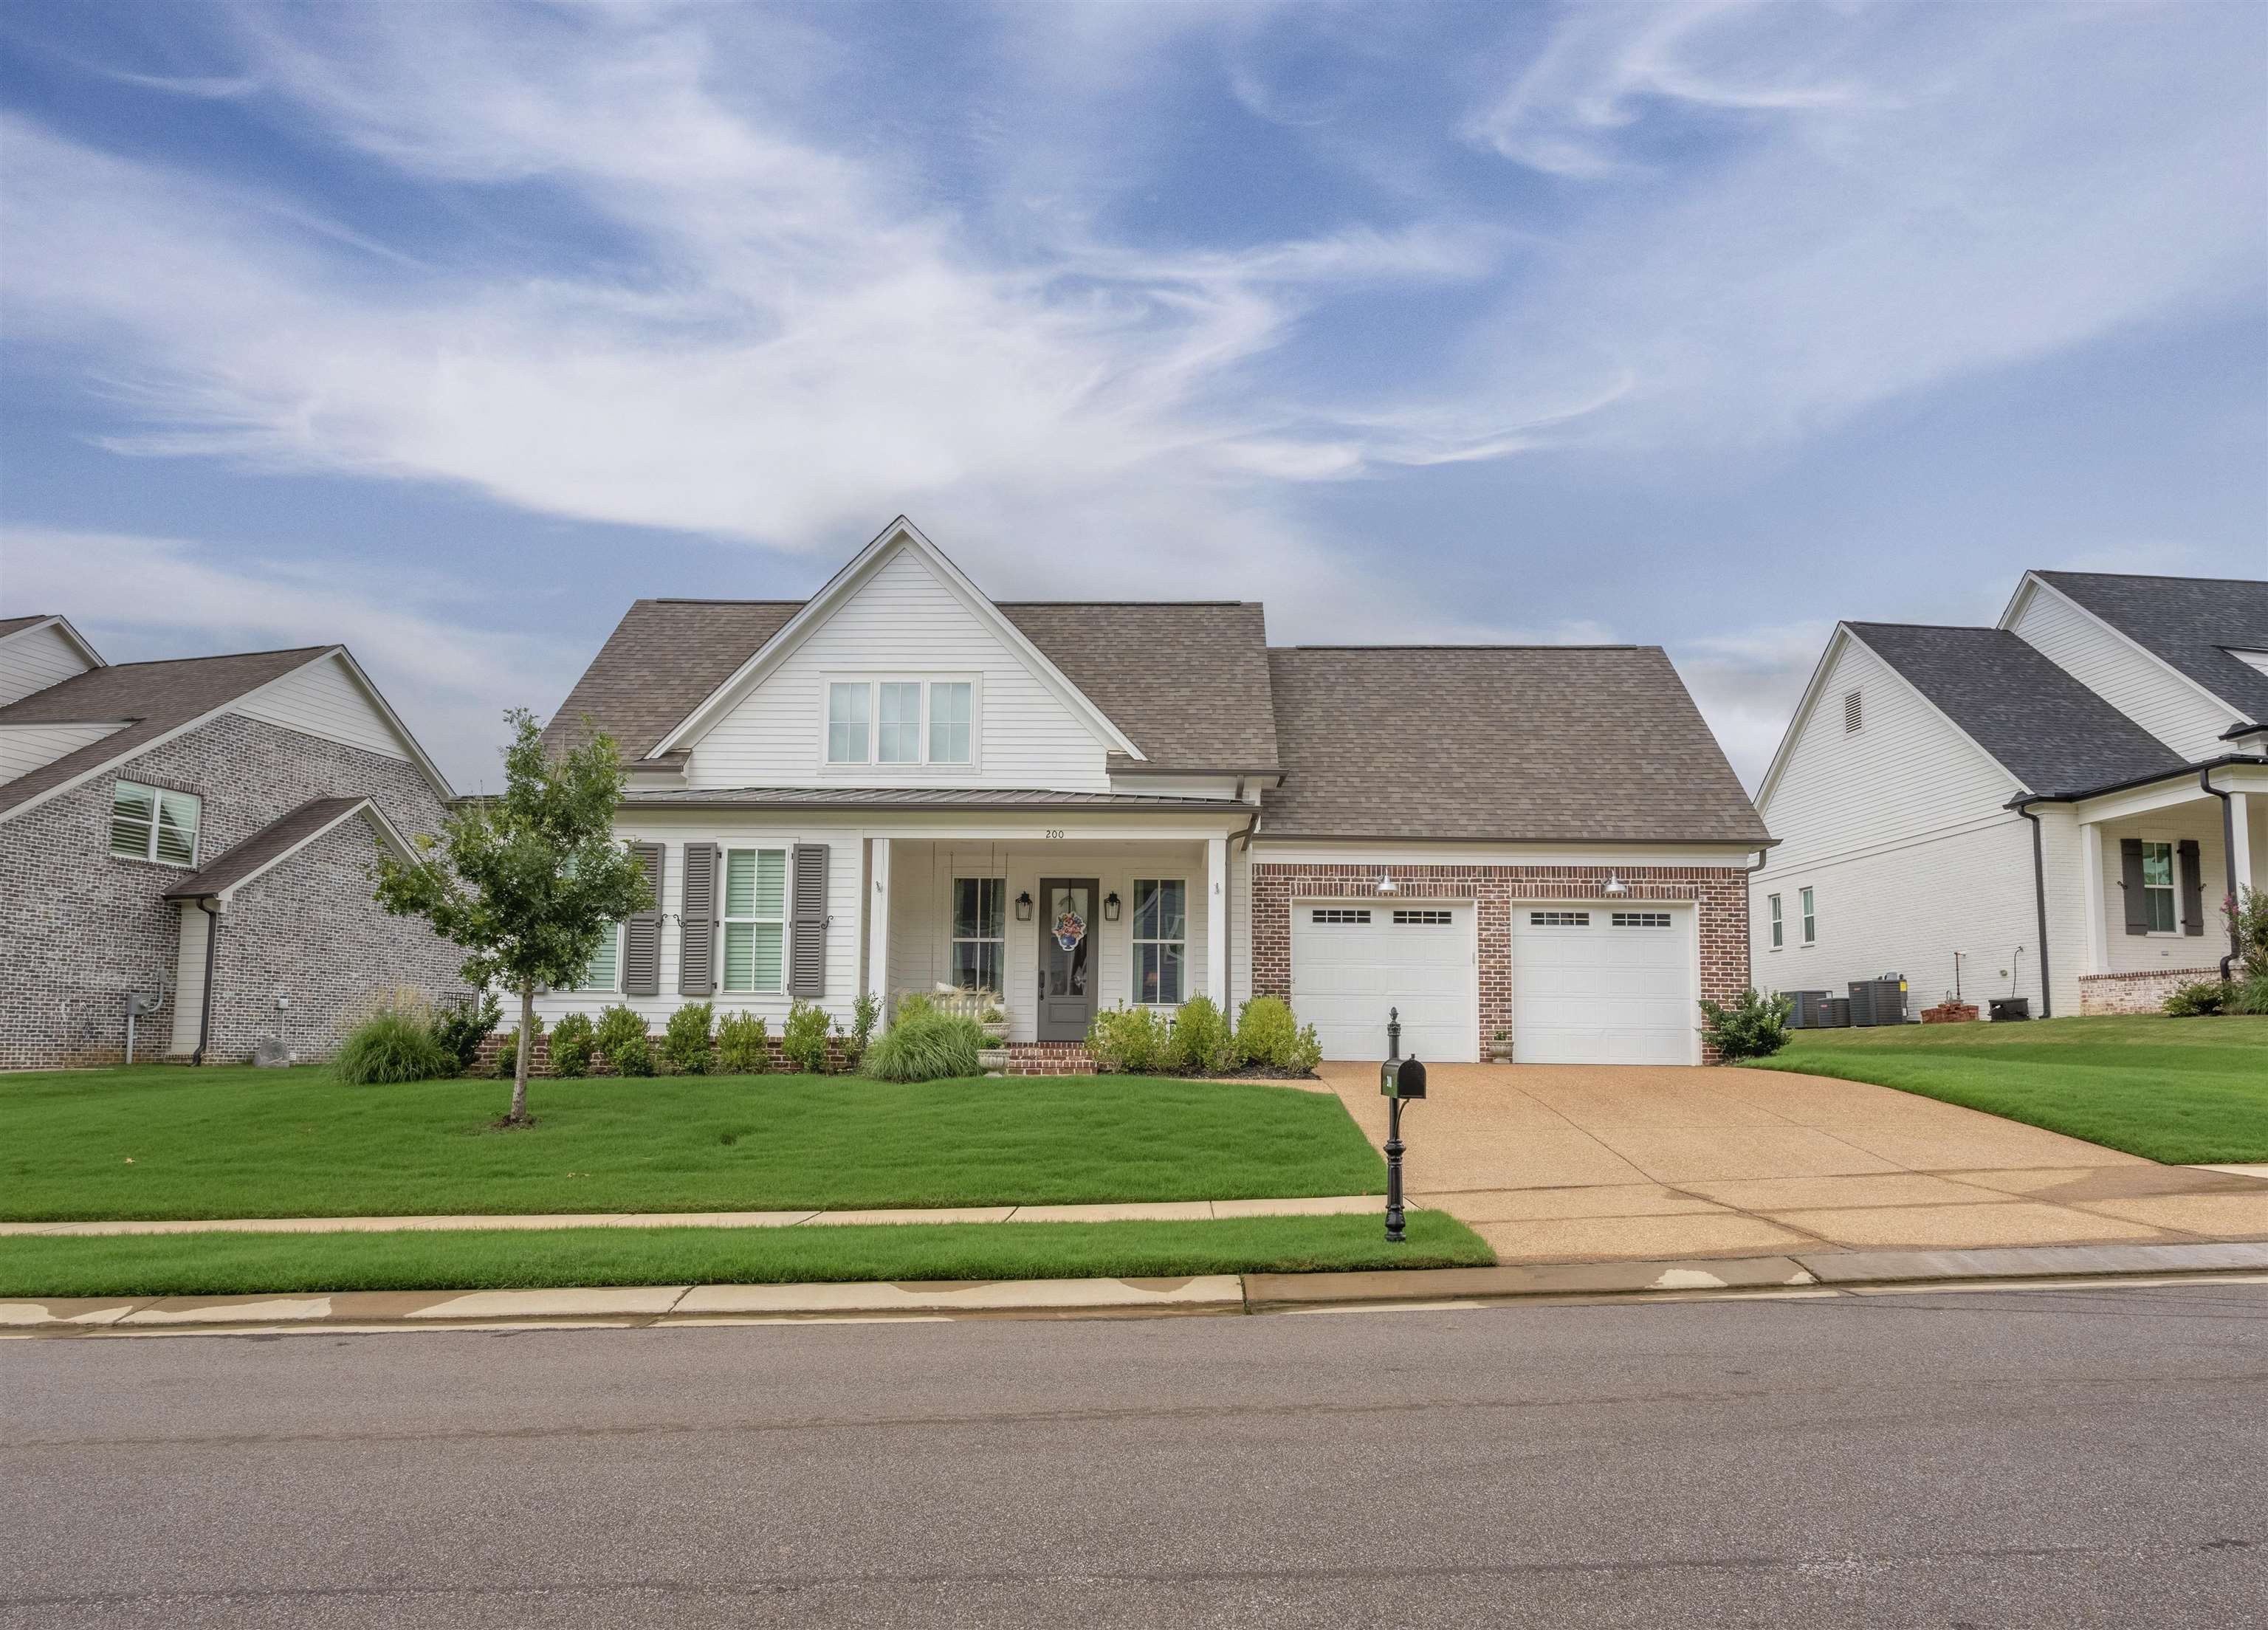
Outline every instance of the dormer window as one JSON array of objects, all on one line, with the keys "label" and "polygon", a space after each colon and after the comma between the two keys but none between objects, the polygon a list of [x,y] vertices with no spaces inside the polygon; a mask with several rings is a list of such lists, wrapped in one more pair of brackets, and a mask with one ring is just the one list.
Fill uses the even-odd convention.
[{"label": "dormer window", "polygon": [[976,761],[977,688],[974,680],[892,678],[831,679],[827,686],[824,763],[830,767],[875,765],[905,768],[973,765]]}]

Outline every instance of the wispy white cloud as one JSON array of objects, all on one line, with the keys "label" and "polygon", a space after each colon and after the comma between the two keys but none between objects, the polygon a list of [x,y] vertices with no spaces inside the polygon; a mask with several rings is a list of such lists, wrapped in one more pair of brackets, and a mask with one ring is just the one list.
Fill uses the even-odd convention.
[{"label": "wispy white cloud", "polygon": [[238,555],[189,540],[19,525],[0,527],[8,613],[61,612],[113,661],[156,660],[221,652],[336,642],[347,644],[419,740],[461,791],[497,782],[504,709],[522,705],[543,713],[565,694],[580,663],[550,642],[466,620],[438,608],[467,599],[465,586],[333,562],[318,573],[298,562]]}]

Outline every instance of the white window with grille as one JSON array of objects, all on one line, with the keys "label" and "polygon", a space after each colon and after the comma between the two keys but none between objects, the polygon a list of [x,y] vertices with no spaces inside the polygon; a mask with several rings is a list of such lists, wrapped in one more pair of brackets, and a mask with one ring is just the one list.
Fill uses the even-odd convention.
[{"label": "white window with grille", "polygon": [[122,780],[115,783],[110,827],[110,851],[116,856],[183,867],[195,864],[202,801],[195,795]]},{"label": "white window with grille", "polygon": [[784,989],[788,855],[784,848],[737,848],[725,851],[723,901],[723,989],[728,993],[777,994]]}]

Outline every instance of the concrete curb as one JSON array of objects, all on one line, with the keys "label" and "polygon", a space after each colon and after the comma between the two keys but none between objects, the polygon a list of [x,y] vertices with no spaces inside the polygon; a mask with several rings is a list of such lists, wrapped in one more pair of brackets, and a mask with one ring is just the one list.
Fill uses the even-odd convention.
[{"label": "concrete curb", "polygon": [[207,1296],[0,1299],[0,1333],[17,1336],[274,1332],[298,1329],[402,1330],[552,1326],[631,1326],[835,1319],[1147,1317],[1307,1311],[1403,1306],[1475,1306],[1538,1297],[1643,1300],[1654,1296],[1805,1294],[1823,1296],[1871,1289],[2174,1277],[2268,1270],[2268,1241],[2213,1244],[1812,1254],[1705,1260],[1550,1264],[1484,1268],[1140,1279],[677,1286]]}]

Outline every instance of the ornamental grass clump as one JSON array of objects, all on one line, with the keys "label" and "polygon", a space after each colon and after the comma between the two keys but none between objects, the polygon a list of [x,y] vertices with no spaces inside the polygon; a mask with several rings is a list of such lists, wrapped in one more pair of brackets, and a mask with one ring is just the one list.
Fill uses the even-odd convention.
[{"label": "ornamental grass clump", "polygon": [[332,1074],[347,1084],[390,1084],[445,1078],[460,1073],[456,1057],[436,1036],[432,1011],[421,994],[405,988],[382,995],[370,1012],[347,1032],[333,1061]]},{"label": "ornamental grass clump", "polygon": [[974,1076],[981,1073],[977,1055],[986,1042],[981,1026],[972,1018],[940,1011],[928,1003],[902,1002],[896,1021],[867,1047],[861,1065],[862,1073],[873,1079],[900,1083],[915,1083]]},{"label": "ornamental grass clump", "polygon": [[743,1012],[725,1016],[718,1025],[716,1051],[720,1069],[726,1074],[759,1074],[767,1072],[770,1066],[768,1025],[763,1017]]}]

